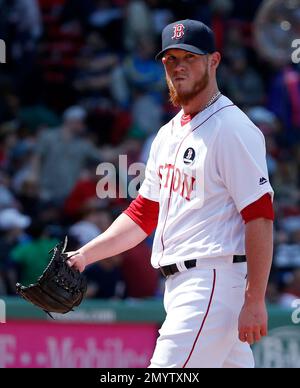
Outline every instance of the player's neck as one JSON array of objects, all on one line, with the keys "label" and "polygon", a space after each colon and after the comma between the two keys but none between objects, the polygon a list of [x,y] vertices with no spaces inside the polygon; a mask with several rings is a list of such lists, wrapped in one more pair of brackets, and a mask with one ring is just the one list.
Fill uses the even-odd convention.
[{"label": "player's neck", "polygon": [[207,107],[207,105],[213,97],[218,91],[218,87],[217,84],[214,84],[209,86],[197,95],[194,99],[190,100],[187,104],[183,105],[182,108],[184,112],[185,115],[192,115],[192,116],[197,114]]}]

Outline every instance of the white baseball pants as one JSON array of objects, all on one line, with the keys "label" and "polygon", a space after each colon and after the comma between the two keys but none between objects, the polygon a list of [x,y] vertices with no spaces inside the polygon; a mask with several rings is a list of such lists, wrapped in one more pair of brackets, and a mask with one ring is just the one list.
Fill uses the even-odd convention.
[{"label": "white baseball pants", "polygon": [[164,306],[167,313],[166,319],[159,331],[159,336],[151,362],[150,368],[254,368],[254,360],[250,346],[246,343],[242,343],[238,337],[238,319],[244,300],[246,281],[247,263],[242,263],[214,265],[218,260],[213,259],[212,263],[204,268],[198,267],[171,275],[166,280],[164,300]]}]

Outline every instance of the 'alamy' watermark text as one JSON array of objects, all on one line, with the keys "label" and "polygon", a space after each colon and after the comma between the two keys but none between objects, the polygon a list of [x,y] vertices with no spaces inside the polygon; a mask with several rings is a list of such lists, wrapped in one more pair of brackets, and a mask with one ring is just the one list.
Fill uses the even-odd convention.
[{"label": "'alamy' watermark text", "polygon": [[292,303],[292,308],[294,308],[295,309],[292,314],[292,322],[295,324],[299,324],[300,322],[300,299],[295,299]]},{"label": "'alamy' watermark text", "polygon": [[0,39],[0,63],[6,63],[6,45],[4,40]]},{"label": "'alamy' watermark text", "polygon": [[6,323],[6,305],[4,301],[0,299],[0,324],[2,323]]},{"label": "'alamy' watermark text", "polygon": [[292,57],[291,58],[293,63],[298,64],[300,63],[300,39],[296,39],[292,41],[292,43],[291,47],[295,49],[292,53]]}]

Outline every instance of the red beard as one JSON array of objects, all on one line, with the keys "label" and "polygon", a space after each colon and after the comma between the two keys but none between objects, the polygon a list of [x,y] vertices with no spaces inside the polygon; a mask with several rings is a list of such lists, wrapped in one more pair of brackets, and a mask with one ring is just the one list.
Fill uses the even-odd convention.
[{"label": "red beard", "polygon": [[206,69],[205,73],[201,79],[195,82],[195,83],[190,91],[186,92],[177,92],[170,79],[168,76],[166,77],[167,83],[169,90],[169,95],[171,103],[176,107],[180,107],[184,105],[185,105],[195,98],[198,94],[206,88],[209,82],[209,78],[208,69]]}]

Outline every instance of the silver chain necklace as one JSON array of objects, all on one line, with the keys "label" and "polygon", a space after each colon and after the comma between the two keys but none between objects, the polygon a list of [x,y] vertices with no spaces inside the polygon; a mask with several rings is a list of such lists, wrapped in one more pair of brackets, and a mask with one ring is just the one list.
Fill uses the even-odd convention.
[{"label": "silver chain necklace", "polygon": [[[202,110],[197,113],[198,114],[206,109],[211,105],[221,96],[221,92],[219,91],[215,93],[208,102]],[[183,116],[186,116],[184,113]]]},{"label": "silver chain necklace", "polygon": [[208,102],[202,110],[202,111],[206,109],[211,105],[218,99],[221,94],[221,92],[219,91],[217,91]]}]

